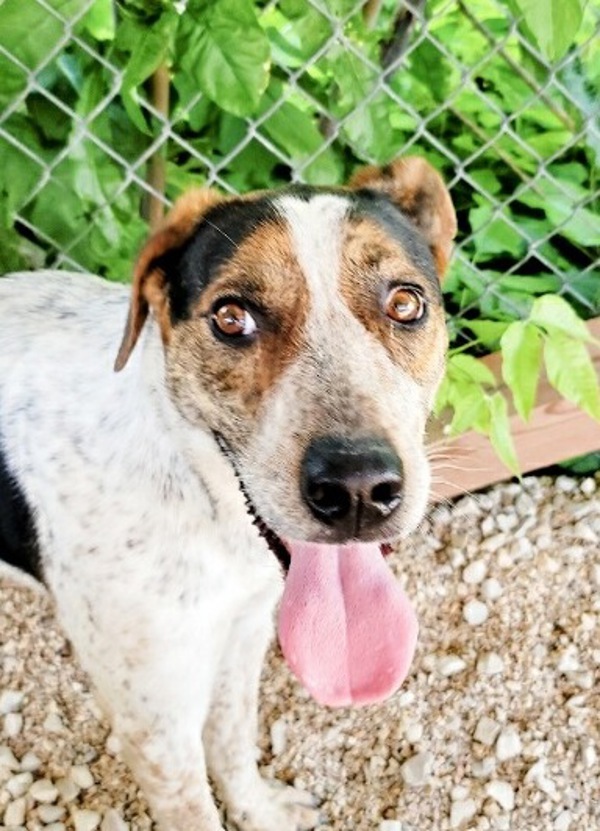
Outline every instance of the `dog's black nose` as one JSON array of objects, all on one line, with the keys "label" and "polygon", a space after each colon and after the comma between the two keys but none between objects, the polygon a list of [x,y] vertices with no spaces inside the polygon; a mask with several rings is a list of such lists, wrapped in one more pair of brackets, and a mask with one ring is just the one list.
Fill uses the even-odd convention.
[{"label": "dog's black nose", "polygon": [[355,537],[362,530],[373,527],[387,518],[398,508],[402,499],[402,463],[392,446],[385,440],[378,438],[351,439],[340,437],[327,436],[313,440],[307,449],[302,464],[302,474],[301,487],[303,499],[317,520]]}]

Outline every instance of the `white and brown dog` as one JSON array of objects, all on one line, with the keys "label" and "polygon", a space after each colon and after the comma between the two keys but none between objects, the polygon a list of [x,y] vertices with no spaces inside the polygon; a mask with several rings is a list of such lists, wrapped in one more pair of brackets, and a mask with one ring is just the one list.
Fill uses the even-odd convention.
[{"label": "white and brown dog", "polygon": [[420,158],[405,158],[383,168],[364,168],[345,189],[297,187],[231,199],[203,190],[184,196],[142,251],[136,267],[128,317],[114,372],[114,353],[127,309],[128,290],[93,277],[55,272],[0,279],[0,558],[39,577],[54,596],[59,617],[93,683],[160,827],[166,831],[222,831],[207,779],[208,770],[231,819],[243,831],[289,831],[315,822],[292,789],[272,789],[258,775],[255,758],[257,688],[275,607],[283,590],[278,632],[287,662],[316,699],[327,705],[364,704],[390,695],[405,678],[418,630],[412,610],[384,561],[381,546],[409,533],[422,518],[428,497],[429,478],[423,430],[443,370],[447,342],[439,281],[446,267],[457,225],[451,200],[439,176]]}]

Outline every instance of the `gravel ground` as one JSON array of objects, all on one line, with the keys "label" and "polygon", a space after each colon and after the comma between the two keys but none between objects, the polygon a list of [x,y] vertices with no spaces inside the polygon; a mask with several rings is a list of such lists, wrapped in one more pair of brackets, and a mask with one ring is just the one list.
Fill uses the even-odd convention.
[{"label": "gravel ground", "polygon": [[[576,481],[564,476],[557,479],[531,477],[434,510],[417,534],[390,558],[415,601],[421,621],[420,645],[410,679],[391,702],[361,711],[319,709],[292,680],[274,649],[264,674],[261,746],[264,773],[309,789],[321,800],[326,831],[445,831],[457,828],[473,831],[597,831],[600,827],[600,477]],[[1,828],[56,831],[114,831],[152,829],[143,801],[118,755],[118,745],[101,716],[44,597],[6,581],[0,582],[0,808]]]}]

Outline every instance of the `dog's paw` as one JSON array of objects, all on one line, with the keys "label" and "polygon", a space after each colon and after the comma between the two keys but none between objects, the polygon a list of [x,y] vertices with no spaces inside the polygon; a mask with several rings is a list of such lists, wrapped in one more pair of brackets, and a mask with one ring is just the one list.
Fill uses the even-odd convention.
[{"label": "dog's paw", "polygon": [[309,831],[321,824],[322,818],[315,806],[315,799],[309,794],[289,786],[279,786],[265,783],[259,793],[255,794],[251,805],[236,806],[228,811],[228,819],[233,821],[234,827],[242,831]]}]

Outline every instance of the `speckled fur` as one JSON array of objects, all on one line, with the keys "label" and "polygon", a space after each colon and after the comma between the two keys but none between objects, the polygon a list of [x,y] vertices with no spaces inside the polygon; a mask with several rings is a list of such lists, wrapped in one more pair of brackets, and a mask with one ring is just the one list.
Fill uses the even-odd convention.
[{"label": "speckled fur", "polygon": [[[258,679],[283,581],[279,565],[250,520],[231,460],[262,517],[283,537],[319,540],[328,537],[300,500],[299,461],[310,439],[324,431],[350,436],[377,434],[389,438],[403,460],[407,490],[402,509],[379,533],[389,540],[408,533],[423,515],[429,482],[422,441],[425,419],[442,372],[445,340],[439,294],[431,290],[431,321],[410,346],[382,324],[364,325],[360,297],[377,317],[376,272],[367,264],[368,228],[350,218],[350,198],[343,193],[274,197],[279,238],[271,244],[243,243],[209,290],[253,279],[254,284],[280,269],[290,284],[268,295],[282,326],[262,353],[238,352],[239,382],[224,387],[215,380],[231,363],[230,347],[212,341],[201,301],[189,320],[172,321],[161,274],[151,263],[155,255],[193,233],[197,219],[218,196],[189,198],[146,250],[151,290],[144,293],[144,266],[139,266],[117,374],[112,366],[128,304],[128,289],[91,277],[54,272],[10,276],[0,281],[0,435],[8,464],[34,513],[45,581],[55,599],[58,615],[120,738],[129,763],[163,831],[223,831],[207,780],[208,769],[230,817],[244,831],[290,831],[315,825],[315,814],[292,789],[272,790],[258,775],[254,750]],[[397,241],[384,240],[379,227],[373,241],[388,263],[403,263],[407,255]],[[226,457],[213,436],[221,432],[231,451]],[[447,227],[443,243],[445,250],[455,229]],[[261,359],[269,369],[252,368]]]}]

